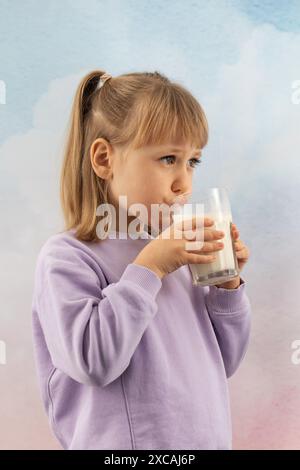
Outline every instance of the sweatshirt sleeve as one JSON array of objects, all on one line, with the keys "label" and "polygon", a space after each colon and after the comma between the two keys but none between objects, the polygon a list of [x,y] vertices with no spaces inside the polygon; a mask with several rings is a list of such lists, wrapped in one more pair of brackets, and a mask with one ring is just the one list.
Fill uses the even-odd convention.
[{"label": "sweatshirt sleeve", "polygon": [[105,386],[120,376],[127,367],[134,352],[138,345],[145,330],[157,311],[156,297],[161,286],[161,279],[150,269],[132,263],[128,264],[118,282],[112,283],[102,288],[98,272],[99,266],[90,254],[78,248],[64,246],[43,254],[39,263],[36,297],[38,316],[53,365],[80,383]]},{"label": "sweatshirt sleeve", "polygon": [[249,342],[251,322],[251,307],[250,302],[245,290],[246,286],[245,281],[241,278],[241,283],[239,287],[235,289],[227,289],[214,286],[207,286],[205,293],[205,302],[211,321],[213,325],[221,352],[226,372],[228,378],[234,374],[245,355]]}]

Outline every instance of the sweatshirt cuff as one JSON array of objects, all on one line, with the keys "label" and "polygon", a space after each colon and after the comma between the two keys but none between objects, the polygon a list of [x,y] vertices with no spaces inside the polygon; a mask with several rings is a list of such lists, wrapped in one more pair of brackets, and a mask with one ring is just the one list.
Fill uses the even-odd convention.
[{"label": "sweatshirt cuff", "polygon": [[135,264],[130,262],[125,269],[120,279],[124,280],[128,280],[133,282],[140,287],[147,291],[147,293],[155,297],[162,286],[162,282],[158,275],[155,272],[144,266]]},{"label": "sweatshirt cuff", "polygon": [[240,277],[241,281],[240,286],[234,289],[229,289],[218,287],[214,285],[210,285],[208,292],[206,295],[206,301],[211,311],[218,313],[238,313],[245,308],[245,292],[246,284],[244,280]]}]

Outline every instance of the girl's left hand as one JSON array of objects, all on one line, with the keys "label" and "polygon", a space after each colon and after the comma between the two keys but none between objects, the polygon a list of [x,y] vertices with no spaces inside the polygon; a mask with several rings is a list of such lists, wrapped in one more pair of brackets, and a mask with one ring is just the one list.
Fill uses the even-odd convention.
[{"label": "girl's left hand", "polygon": [[249,249],[239,238],[239,232],[235,224],[232,223],[232,234],[234,242],[234,246],[238,262],[238,266],[240,271],[241,271],[248,260],[250,255],[250,253]]}]

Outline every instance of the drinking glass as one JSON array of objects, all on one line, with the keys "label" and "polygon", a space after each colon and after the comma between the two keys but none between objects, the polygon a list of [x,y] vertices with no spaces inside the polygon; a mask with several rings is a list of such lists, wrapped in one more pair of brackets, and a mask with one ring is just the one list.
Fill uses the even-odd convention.
[{"label": "drinking glass", "polygon": [[192,216],[202,217],[202,234],[204,234],[203,221],[203,217],[208,217],[214,220],[214,225],[204,228],[219,230],[224,232],[225,236],[219,240],[225,245],[223,249],[212,252],[217,258],[209,263],[190,264],[188,265],[192,275],[192,281],[194,285],[213,285],[226,282],[239,275],[238,263],[234,247],[234,241],[232,235],[232,213],[227,188],[212,187],[179,196],[175,199],[174,212],[172,216],[175,223],[182,223],[182,229],[185,230],[186,224],[190,229],[191,227],[186,220],[191,220]]}]

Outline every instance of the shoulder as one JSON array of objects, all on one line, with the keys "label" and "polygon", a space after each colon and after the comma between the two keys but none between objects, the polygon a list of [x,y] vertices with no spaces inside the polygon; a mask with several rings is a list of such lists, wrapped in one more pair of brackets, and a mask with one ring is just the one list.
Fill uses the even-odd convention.
[{"label": "shoulder", "polygon": [[41,277],[47,272],[55,270],[70,272],[82,271],[87,272],[93,272],[102,277],[102,273],[98,257],[95,254],[89,247],[89,242],[84,242],[76,238],[73,230],[68,230],[51,235],[42,245],[38,253],[36,261],[36,276]]}]

